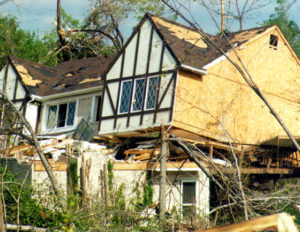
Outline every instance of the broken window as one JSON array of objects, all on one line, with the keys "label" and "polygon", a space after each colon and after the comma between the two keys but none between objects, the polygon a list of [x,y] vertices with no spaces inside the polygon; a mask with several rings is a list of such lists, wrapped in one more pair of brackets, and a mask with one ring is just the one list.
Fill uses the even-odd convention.
[{"label": "broken window", "polygon": [[[133,81],[129,80],[130,81],[123,81],[122,84],[120,102],[119,113],[126,113],[129,111],[129,107],[131,107],[132,111],[135,112],[140,111],[144,109],[148,110],[150,109],[154,109],[156,105],[158,85],[159,81],[159,77],[149,77],[147,84],[145,78],[141,78],[134,80],[134,85],[132,86]],[[131,97],[132,87],[133,89],[132,100]],[[144,102],[144,96],[146,100]],[[146,92],[146,98],[145,95],[145,90]]]},{"label": "broken window", "polygon": [[49,129],[59,128],[69,126],[73,126],[74,124],[75,115],[76,107],[76,102],[70,102],[68,103],[67,103],[56,105],[49,106],[48,110],[48,114],[47,127]]},{"label": "broken window", "polygon": [[271,34],[270,37],[270,47],[275,48],[277,48],[278,44],[278,36]]},{"label": "broken window", "polygon": [[181,182],[182,188],[182,212],[183,216],[188,217],[190,217],[196,214],[196,181],[188,180],[184,180]]}]

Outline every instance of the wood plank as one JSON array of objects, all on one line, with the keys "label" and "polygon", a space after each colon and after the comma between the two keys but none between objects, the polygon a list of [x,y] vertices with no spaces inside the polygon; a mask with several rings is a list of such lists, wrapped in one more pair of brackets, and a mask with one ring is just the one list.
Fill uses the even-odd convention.
[{"label": "wood plank", "polygon": [[278,232],[299,232],[299,231],[294,222],[292,217],[289,214],[285,213],[279,213],[281,214],[277,214],[263,217],[257,218],[247,221],[229,225],[217,227],[205,230],[197,230],[193,232],[255,232],[273,228],[277,229]]},{"label": "wood plank", "polygon": [[[115,162],[114,165],[114,170],[154,170],[154,169],[159,171],[160,167],[159,163],[157,162]],[[268,168],[270,169],[264,168],[242,168],[240,170],[242,174],[293,174],[294,169],[284,168]],[[184,162],[184,161],[175,162],[171,162],[169,161],[166,165],[168,170],[171,171],[177,171],[181,166],[181,169],[199,170],[199,168],[194,162],[188,161]],[[224,173],[231,174],[237,171],[235,169],[231,167],[224,168],[226,167],[220,167],[220,170]],[[210,171],[213,174],[217,174],[216,170],[212,168],[209,168],[209,163],[202,162],[203,166],[207,167]],[[182,167],[183,162],[184,164]]]},{"label": "wood plank", "polygon": [[[59,161],[48,160],[52,169],[52,171],[67,171],[67,162]],[[34,171],[45,171],[45,169],[41,161],[39,160],[35,160],[34,163]]]}]

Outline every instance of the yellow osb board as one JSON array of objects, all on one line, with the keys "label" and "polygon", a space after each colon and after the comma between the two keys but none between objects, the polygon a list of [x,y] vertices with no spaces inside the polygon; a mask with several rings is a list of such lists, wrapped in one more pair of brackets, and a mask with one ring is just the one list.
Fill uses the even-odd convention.
[{"label": "yellow osb board", "polygon": [[[206,136],[221,140],[227,140],[225,135],[224,128],[226,128],[231,138],[236,142],[251,143],[256,143],[285,133],[271,114],[265,105],[253,91],[247,85],[241,76],[231,64],[226,60],[224,60],[208,69],[208,74],[202,77],[197,75],[182,71],[179,74],[173,123],[174,126],[184,129]],[[237,50],[256,83],[284,122],[289,128],[295,136],[300,134],[300,69],[297,62],[284,42],[280,38],[277,50],[269,47],[270,34],[278,35],[275,29],[258,39]],[[236,61],[237,59],[232,51],[229,56]]]},{"label": "yellow osb board", "polygon": [[34,80],[30,74],[29,74],[27,69],[24,66],[20,65],[16,65],[15,63],[15,66],[19,73],[25,85],[32,86],[36,86],[36,85],[41,83],[43,81],[39,80]]},{"label": "yellow osb board", "polygon": [[[52,171],[66,171],[67,169],[67,164],[66,162],[56,161],[49,161],[50,164],[52,168]],[[45,169],[41,161],[39,160],[35,160],[34,163],[34,171],[45,171]]]},{"label": "yellow osb board", "polygon": [[172,33],[172,35],[173,35],[190,43],[194,45],[195,46],[202,48],[207,48],[207,44],[202,40],[202,36],[199,33],[184,27],[181,27],[174,24],[168,22],[158,17],[152,17],[153,21],[163,26],[168,28]]}]

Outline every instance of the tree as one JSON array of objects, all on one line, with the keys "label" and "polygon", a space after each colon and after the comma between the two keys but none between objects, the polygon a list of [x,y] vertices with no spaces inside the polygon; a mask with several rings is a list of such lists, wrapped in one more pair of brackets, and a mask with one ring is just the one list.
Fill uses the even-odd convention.
[{"label": "tree", "polygon": [[92,56],[99,56],[104,54],[108,55],[113,53],[118,52],[122,49],[124,42],[124,37],[119,25],[130,16],[135,15],[139,17],[146,12],[151,12],[155,14],[161,14],[164,8],[162,3],[158,0],[145,1],[143,0],[91,0],[91,10],[85,19],[82,23],[77,22],[61,8],[61,1],[57,0],[57,21],[56,30],[59,42],[51,54],[56,54],[60,53],[63,61],[69,60],[75,57],[82,58]]},{"label": "tree", "polygon": [[39,62],[48,52],[48,48],[45,42],[40,39],[35,32],[31,33],[23,30],[19,28],[19,25],[15,17],[9,16],[0,16],[0,68],[6,63],[6,59],[8,55],[12,55],[17,56],[24,59],[31,60],[35,62]]},{"label": "tree", "polygon": [[[211,1],[199,0],[199,4],[203,6],[207,9],[211,16],[215,24],[220,31],[222,31],[222,26],[224,25],[224,29],[228,31],[229,30],[228,25],[230,21],[234,21],[238,23],[239,27],[239,30],[243,30],[245,21],[249,16],[250,18],[251,13],[266,6],[273,1],[269,0],[248,0],[244,1],[234,0],[209,0]],[[216,21],[216,16],[220,16],[222,20],[221,27],[217,19]],[[227,23],[225,24],[225,19]]]},{"label": "tree", "polygon": [[283,34],[290,44],[298,57],[300,57],[300,30],[298,26],[295,21],[289,19],[288,11],[290,8],[292,3],[290,3],[286,0],[277,0],[277,6],[275,9],[275,13],[270,15],[269,19],[263,22],[263,25],[269,26],[270,25],[277,25],[280,29]]}]

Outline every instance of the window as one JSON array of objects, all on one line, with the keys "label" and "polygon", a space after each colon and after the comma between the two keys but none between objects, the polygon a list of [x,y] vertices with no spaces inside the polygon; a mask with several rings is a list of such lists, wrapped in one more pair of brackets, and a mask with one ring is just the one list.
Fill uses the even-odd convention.
[{"label": "window", "polygon": [[278,46],[278,36],[276,36],[272,34],[270,36],[270,47],[275,48],[279,47]]},{"label": "window", "polygon": [[155,108],[157,95],[158,83],[159,80],[158,77],[151,77],[153,78],[149,78],[148,87],[148,91],[146,105],[146,109],[153,109]]},{"label": "window", "polygon": [[[126,113],[129,111],[129,107],[131,107],[131,111],[134,112],[141,111],[142,109],[151,110],[149,109],[154,109],[156,105],[158,85],[159,81],[159,77],[149,77],[147,84],[145,78],[134,79],[134,83],[132,80],[127,81],[123,81],[122,84],[120,102],[119,113]],[[146,92],[145,102],[144,102],[145,90]],[[132,99],[131,98],[131,93],[133,90]]]},{"label": "window", "polygon": [[192,180],[184,180],[181,182],[182,190],[182,208],[183,216],[188,217],[190,217],[196,214],[196,181]]},{"label": "window", "polygon": [[61,128],[63,127],[72,126],[74,123],[76,106],[76,102],[71,102],[67,103],[56,105],[49,106],[48,111],[47,129]]},{"label": "window", "polygon": [[91,121],[96,122],[98,122],[100,118],[100,114],[99,114],[101,102],[101,96],[95,96],[94,99],[93,107],[93,111],[91,119]]},{"label": "window", "polygon": [[141,111],[143,107],[143,101],[145,89],[145,79],[138,79],[136,80],[135,81],[135,90],[133,102],[132,107],[132,111]]},{"label": "window", "polygon": [[129,81],[123,81],[122,84],[121,97],[120,104],[119,113],[127,113],[129,111],[130,101],[132,99],[130,99],[132,88],[132,82],[131,80]]}]

